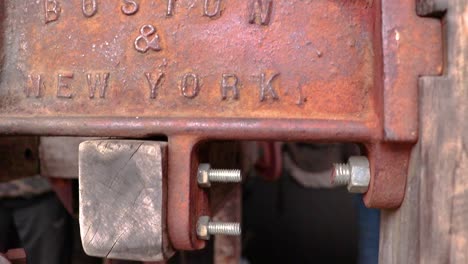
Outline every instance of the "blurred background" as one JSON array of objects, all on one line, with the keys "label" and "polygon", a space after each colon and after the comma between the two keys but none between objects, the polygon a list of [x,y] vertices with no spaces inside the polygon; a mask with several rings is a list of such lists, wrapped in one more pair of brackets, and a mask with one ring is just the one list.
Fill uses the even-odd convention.
[{"label": "blurred background", "polygon": [[[235,143],[225,142],[220,144],[202,146],[201,150],[208,160],[233,161],[243,168],[244,180],[243,185],[215,186],[211,192],[212,197],[227,193],[225,201],[216,205],[219,217],[238,218],[242,221],[243,237],[226,238],[218,235],[208,242],[206,249],[195,252],[179,252],[166,263],[331,263],[372,264],[378,262],[379,224],[379,211],[365,208],[360,195],[350,194],[345,187],[333,187],[330,178],[333,163],[345,162],[349,156],[360,154],[360,146],[352,144],[320,144],[265,142],[251,142]],[[29,263],[139,263],[130,261],[106,260],[86,256],[81,245],[78,218],[78,190],[77,167],[78,145],[84,138],[51,138],[11,137],[1,139],[0,152],[4,158],[0,164],[10,177],[0,183],[0,252],[6,252],[10,249],[24,249]],[[14,179],[11,174],[31,176]],[[57,174],[71,176],[58,179]],[[232,151],[225,152],[227,143]]]}]

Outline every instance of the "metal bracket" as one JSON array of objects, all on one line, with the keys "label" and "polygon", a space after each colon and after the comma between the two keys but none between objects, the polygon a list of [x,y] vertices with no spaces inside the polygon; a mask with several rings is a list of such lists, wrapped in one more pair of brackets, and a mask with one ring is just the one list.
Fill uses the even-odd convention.
[{"label": "metal bracket", "polygon": [[[8,0],[0,2],[0,46],[1,69],[0,74],[0,134],[147,138],[165,135],[168,139],[168,232],[175,249],[190,250],[202,248],[204,244],[195,234],[197,218],[209,213],[207,192],[197,186],[198,143],[210,140],[247,140],[349,142],[361,143],[367,148],[371,177],[369,189],[364,198],[367,207],[396,208],[403,201],[410,152],[418,137],[418,75],[439,75],[442,69],[441,21],[417,17],[414,0],[336,1],[269,1],[263,11],[244,1],[231,1],[211,10],[200,1],[188,6],[185,0],[178,1],[175,5],[151,7],[142,5],[135,9],[121,8],[121,3],[102,2],[88,10],[77,9],[70,1],[48,0],[42,1]],[[201,12],[189,12],[193,7]]]}]

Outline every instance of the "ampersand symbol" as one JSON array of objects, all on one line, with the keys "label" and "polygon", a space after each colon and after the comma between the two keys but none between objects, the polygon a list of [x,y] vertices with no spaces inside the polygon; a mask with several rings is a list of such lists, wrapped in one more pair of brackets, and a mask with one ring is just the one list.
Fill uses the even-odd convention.
[{"label": "ampersand symbol", "polygon": [[145,53],[150,49],[156,51],[160,51],[161,49],[159,42],[159,35],[158,35],[155,27],[151,25],[145,25],[141,27],[140,31],[140,35],[136,38],[134,43],[135,47],[136,50],[140,52]]}]

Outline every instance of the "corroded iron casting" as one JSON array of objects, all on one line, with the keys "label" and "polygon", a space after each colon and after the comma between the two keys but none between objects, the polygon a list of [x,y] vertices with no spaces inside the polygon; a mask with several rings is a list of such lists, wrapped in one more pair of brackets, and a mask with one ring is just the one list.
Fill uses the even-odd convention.
[{"label": "corroded iron casting", "polygon": [[397,208],[403,199],[410,151],[418,138],[418,76],[439,74],[442,70],[440,21],[417,17],[414,0],[318,0],[314,1],[244,0],[225,1],[219,0],[116,1],[0,0],[0,59],[0,134],[25,135],[123,137],[140,138],[168,136],[168,229],[171,242],[176,249],[189,250],[202,248],[205,242],[198,239],[195,230],[199,216],[209,215],[207,193],[197,186],[198,143],[210,140],[250,140],[352,142],[364,144],[370,164],[371,181],[364,199],[368,207]]}]

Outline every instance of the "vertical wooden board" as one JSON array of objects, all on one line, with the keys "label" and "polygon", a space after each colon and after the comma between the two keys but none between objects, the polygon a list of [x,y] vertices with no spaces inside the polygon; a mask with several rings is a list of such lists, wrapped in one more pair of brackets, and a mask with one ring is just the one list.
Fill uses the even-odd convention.
[{"label": "vertical wooden board", "polygon": [[[420,191],[419,172],[416,165],[420,163],[419,161],[420,157],[419,144],[413,151],[411,158],[410,169],[408,177],[405,199],[401,206],[398,210],[385,210],[381,212],[380,250],[379,263],[392,264],[413,263],[417,263],[416,261],[419,257],[419,239],[417,239],[419,232],[419,223],[414,220],[419,219],[419,209],[413,205],[419,205],[419,195]],[[405,247],[401,246],[401,241],[405,241]]]},{"label": "vertical wooden board", "polygon": [[[216,236],[214,244],[214,263],[237,264],[241,262],[241,236]],[[216,214],[213,218],[214,221],[223,222],[241,222],[242,200],[242,191],[239,185],[231,194],[228,194],[228,197],[222,209],[216,213]]]},{"label": "vertical wooden board", "polygon": [[450,263],[450,241],[452,222],[451,216],[455,178],[458,177],[454,169],[460,161],[456,156],[457,149],[461,149],[460,138],[459,116],[458,109],[453,105],[460,105],[452,95],[452,90],[454,86],[451,81],[443,77],[437,78],[425,77],[421,79],[422,114],[421,157],[419,166],[420,196],[420,202],[415,206],[420,212],[420,217],[416,220],[420,227],[419,239],[420,243],[420,263]]}]

